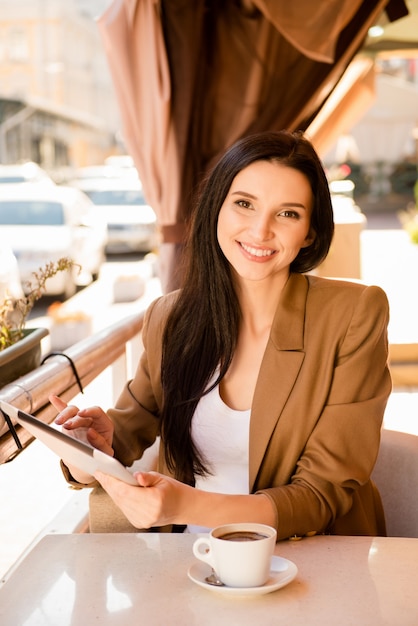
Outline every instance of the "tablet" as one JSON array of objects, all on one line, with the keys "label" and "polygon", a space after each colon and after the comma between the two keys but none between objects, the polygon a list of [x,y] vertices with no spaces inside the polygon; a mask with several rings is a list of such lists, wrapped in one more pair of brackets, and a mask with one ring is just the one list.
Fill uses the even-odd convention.
[{"label": "tablet", "polygon": [[131,472],[116,459],[73,437],[52,426],[45,423],[33,416],[20,410],[5,402],[0,400],[0,408],[11,420],[12,418],[59,456],[64,462],[72,465],[92,475],[98,470],[130,484],[139,486]]}]

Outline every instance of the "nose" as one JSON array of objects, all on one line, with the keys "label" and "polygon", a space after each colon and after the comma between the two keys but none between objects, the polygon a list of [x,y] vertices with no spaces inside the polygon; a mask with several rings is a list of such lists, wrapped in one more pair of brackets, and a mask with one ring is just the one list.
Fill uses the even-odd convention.
[{"label": "nose", "polygon": [[252,221],[250,229],[251,234],[255,242],[262,242],[266,241],[270,239],[274,236],[272,229],[271,221],[271,217],[267,215],[255,214]]}]

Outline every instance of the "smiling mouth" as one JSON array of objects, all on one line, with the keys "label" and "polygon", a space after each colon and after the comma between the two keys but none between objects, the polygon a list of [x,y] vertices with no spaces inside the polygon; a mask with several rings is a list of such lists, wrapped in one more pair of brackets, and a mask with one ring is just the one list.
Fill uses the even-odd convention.
[{"label": "smiling mouth", "polygon": [[241,242],[239,242],[239,244],[243,249],[245,251],[253,256],[258,257],[269,257],[275,254],[277,250],[268,249],[262,248],[264,249],[256,248],[255,248]]}]

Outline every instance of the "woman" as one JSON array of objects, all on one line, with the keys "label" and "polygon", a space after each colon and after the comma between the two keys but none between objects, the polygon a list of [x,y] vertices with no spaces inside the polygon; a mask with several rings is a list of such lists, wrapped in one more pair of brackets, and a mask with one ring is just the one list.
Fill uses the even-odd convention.
[{"label": "woman", "polygon": [[[388,300],[378,287],[308,275],[327,255],[333,234],[333,215],[327,180],[315,150],[301,134],[282,131],[257,134],[241,140],[229,149],[207,178],[198,199],[188,242],[183,288],[155,301],[147,312],[143,333],[144,350],[134,379],[127,384],[115,407],[106,413],[97,407],[79,411],[54,397],[50,399],[61,412],[55,422],[70,430],[87,426],[89,443],[130,466],[161,435],[159,472],[141,472],[136,475],[141,490],[99,473],[95,476],[135,528],[186,524],[191,531],[237,521],[262,522],[276,527],[279,539],[319,532],[346,534],[385,534],[385,523],[379,495],[369,478],[379,449],[381,423],[391,386],[387,363]],[[91,478],[71,467],[73,478],[91,486]]]}]

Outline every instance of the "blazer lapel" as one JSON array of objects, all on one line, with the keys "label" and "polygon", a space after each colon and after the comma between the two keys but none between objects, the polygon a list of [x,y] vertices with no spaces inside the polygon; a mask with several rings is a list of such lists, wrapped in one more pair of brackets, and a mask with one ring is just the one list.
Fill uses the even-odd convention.
[{"label": "blazer lapel", "polygon": [[297,377],[304,359],[304,323],[308,283],[305,276],[298,274],[292,274],[288,280],[275,315],[269,339],[261,366],[255,390],[251,412],[250,428],[249,471],[249,480],[250,492],[253,486],[271,436],[278,421]]}]

